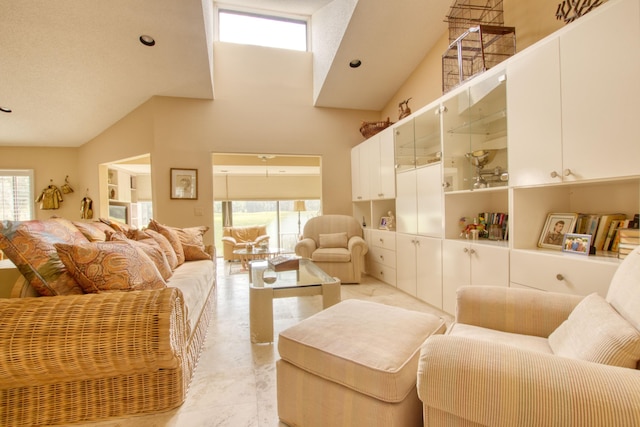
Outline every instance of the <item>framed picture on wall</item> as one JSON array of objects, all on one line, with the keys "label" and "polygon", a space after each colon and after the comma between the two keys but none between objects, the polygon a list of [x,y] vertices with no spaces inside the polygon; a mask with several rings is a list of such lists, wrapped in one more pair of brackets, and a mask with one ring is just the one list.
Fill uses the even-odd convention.
[{"label": "framed picture on wall", "polygon": [[577,220],[578,214],[574,213],[549,213],[539,238],[538,247],[562,250],[564,241],[565,234],[573,232]]},{"label": "framed picture on wall", "polygon": [[184,169],[170,168],[170,188],[171,192],[170,197],[172,199],[182,199],[195,200],[198,198],[197,187],[197,169]]}]

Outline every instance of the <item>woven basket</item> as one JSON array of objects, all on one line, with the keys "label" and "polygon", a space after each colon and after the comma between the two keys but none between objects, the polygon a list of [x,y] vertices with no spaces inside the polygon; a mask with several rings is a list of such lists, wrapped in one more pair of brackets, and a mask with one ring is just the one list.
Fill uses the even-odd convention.
[{"label": "woven basket", "polygon": [[362,122],[360,129],[361,134],[366,138],[370,138],[388,127],[394,123],[390,121],[388,117],[386,121],[368,122]]}]

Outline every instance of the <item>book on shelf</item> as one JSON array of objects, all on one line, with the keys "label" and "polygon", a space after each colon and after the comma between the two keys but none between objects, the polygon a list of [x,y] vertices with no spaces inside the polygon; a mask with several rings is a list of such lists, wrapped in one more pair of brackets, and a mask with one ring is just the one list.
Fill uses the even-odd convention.
[{"label": "book on shelf", "polygon": [[613,220],[610,225],[604,243],[602,250],[607,251],[611,250],[612,246],[615,236],[620,224],[620,223],[625,220]]},{"label": "book on shelf", "polygon": [[573,232],[579,234],[589,234],[593,236],[596,233],[600,219],[600,215],[596,214],[580,213],[577,218],[575,227]]},{"label": "book on shelf", "polygon": [[610,228],[612,221],[616,220],[618,221],[626,219],[626,215],[619,213],[613,213],[611,214],[602,214],[599,219],[597,228],[593,237],[593,241],[592,246],[598,251],[608,250],[604,248],[604,247]]},{"label": "book on shelf", "polygon": [[618,251],[618,256],[621,260],[624,258],[637,247],[640,246],[640,229],[634,228],[621,228],[618,232],[619,236]]}]

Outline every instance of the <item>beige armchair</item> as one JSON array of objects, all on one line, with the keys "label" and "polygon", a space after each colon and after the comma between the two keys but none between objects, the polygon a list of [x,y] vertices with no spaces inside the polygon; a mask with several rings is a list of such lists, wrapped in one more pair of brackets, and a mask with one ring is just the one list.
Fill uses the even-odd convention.
[{"label": "beige armchair", "polygon": [[359,283],[361,279],[361,273],[364,267],[364,256],[369,249],[363,238],[362,228],[355,218],[345,215],[324,215],[312,218],[305,224],[302,240],[296,244],[295,252],[298,256],[309,258],[329,275],[339,278],[342,283]]},{"label": "beige armchair", "polygon": [[240,261],[241,257],[233,253],[234,250],[246,248],[249,245],[259,246],[260,245],[264,245],[268,246],[270,236],[267,234],[266,225],[256,225],[254,226],[243,226],[223,227],[223,235],[222,239],[223,245],[223,257],[225,261]]},{"label": "beige armchair", "polygon": [[525,289],[478,286],[459,289],[456,321],[445,335],[429,337],[422,346],[418,372],[418,393],[423,404],[424,426],[640,426],[640,372],[637,367],[640,356],[640,247],[623,260],[612,280],[606,299],[594,294],[585,297]]}]

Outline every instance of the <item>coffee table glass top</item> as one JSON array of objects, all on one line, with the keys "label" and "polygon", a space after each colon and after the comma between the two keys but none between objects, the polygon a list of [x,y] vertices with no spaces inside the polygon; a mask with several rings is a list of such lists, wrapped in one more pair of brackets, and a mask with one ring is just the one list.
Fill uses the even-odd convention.
[{"label": "coffee table glass top", "polygon": [[255,247],[250,251],[245,248],[233,250],[233,254],[250,257],[252,256],[256,256],[277,255],[283,250],[279,248],[261,247]]},{"label": "coffee table glass top", "polygon": [[311,286],[318,286],[327,283],[335,282],[337,280],[329,275],[321,269],[309,259],[302,257],[299,261],[299,269],[275,272],[268,270],[267,275],[275,276],[275,281],[272,283],[266,283],[262,279],[264,271],[268,269],[268,264],[267,260],[251,261],[250,265],[251,273],[251,286],[256,287],[285,288]]}]

